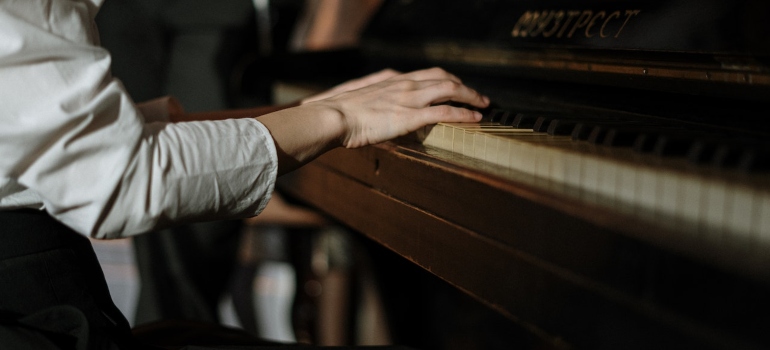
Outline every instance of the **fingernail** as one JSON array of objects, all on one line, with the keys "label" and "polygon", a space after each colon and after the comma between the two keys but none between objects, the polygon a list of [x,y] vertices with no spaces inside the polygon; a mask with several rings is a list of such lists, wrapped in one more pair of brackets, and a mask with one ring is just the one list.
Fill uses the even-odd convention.
[{"label": "fingernail", "polygon": [[490,103],[490,99],[486,96],[483,96],[483,100],[485,104],[489,104]]},{"label": "fingernail", "polygon": [[481,119],[482,117],[482,113],[478,111],[474,111],[474,119],[477,121]]}]

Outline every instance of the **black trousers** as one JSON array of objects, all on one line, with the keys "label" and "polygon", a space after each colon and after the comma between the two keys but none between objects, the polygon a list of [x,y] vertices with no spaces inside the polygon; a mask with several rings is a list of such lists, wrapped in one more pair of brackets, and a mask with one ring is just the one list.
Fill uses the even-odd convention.
[{"label": "black trousers", "polygon": [[89,240],[56,221],[43,212],[32,210],[0,211],[0,348],[7,349],[116,349],[141,347],[131,336],[129,323],[111,300],[104,276]]},{"label": "black trousers", "polygon": [[[0,350],[29,349],[66,349],[89,350],[118,349],[122,350],[199,349],[303,349],[315,347],[292,344],[277,344],[254,338],[246,332],[210,324],[191,322],[160,322],[132,330],[125,318],[112,301],[102,270],[89,240],[55,220],[45,213],[37,210],[0,211]],[[389,349],[407,349],[400,347],[382,347]],[[381,347],[366,347],[375,350]]]}]

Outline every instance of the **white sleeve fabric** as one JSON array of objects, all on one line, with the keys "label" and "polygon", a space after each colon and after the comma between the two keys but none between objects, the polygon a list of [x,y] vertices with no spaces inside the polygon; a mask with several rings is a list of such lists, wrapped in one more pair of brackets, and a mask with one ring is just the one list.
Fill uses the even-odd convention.
[{"label": "white sleeve fabric", "polygon": [[259,122],[251,118],[208,122],[167,123],[161,122],[147,123],[120,83],[109,75],[110,56],[105,50],[98,47],[95,30],[92,26],[95,7],[92,2],[71,0],[0,0],[0,209],[12,207],[44,207],[51,215],[80,233],[96,238],[116,238],[144,232],[180,222],[241,217],[256,215],[264,208],[272,192],[277,174],[277,156],[270,132]]}]

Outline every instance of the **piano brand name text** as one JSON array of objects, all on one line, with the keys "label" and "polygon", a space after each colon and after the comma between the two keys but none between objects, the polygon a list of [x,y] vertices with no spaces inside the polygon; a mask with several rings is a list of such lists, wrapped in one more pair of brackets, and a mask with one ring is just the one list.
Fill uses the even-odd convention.
[{"label": "piano brand name text", "polygon": [[515,38],[533,37],[556,38],[571,38],[575,36],[589,38],[618,38],[629,22],[642,11],[636,10],[597,11],[589,10],[562,10],[528,11],[523,14],[513,28],[511,35]]}]

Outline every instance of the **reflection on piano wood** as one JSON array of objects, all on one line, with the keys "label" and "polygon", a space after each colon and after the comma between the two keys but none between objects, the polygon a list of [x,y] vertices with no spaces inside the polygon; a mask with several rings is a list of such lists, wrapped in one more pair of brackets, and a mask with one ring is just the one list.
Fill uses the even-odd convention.
[{"label": "reflection on piano wood", "polygon": [[[386,1],[372,25],[363,48],[373,67],[389,66],[403,70],[434,65],[444,66],[497,103],[480,124],[438,124],[392,142],[357,150],[335,150],[280,180],[284,189],[463,290],[556,347],[587,349],[763,349],[770,348],[770,128],[765,121],[770,105],[770,22],[766,18],[770,4],[761,0],[583,1],[421,1]],[[593,18],[635,10],[619,36],[602,37],[590,23]],[[564,13],[558,32],[565,28],[563,37],[544,36],[560,11]],[[538,23],[535,12],[552,19]],[[573,15],[571,25],[562,22]]]}]

